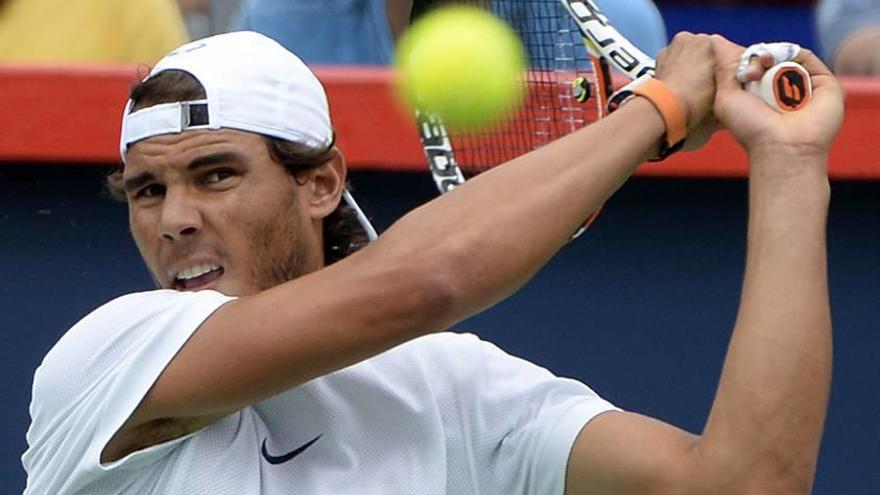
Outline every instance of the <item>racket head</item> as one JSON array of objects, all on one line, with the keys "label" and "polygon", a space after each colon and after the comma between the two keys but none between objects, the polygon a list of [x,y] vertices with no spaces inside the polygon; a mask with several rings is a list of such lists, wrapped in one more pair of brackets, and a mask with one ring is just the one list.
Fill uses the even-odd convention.
[{"label": "racket head", "polygon": [[[591,0],[473,0],[469,1],[433,2],[433,4],[464,3],[489,9],[516,31],[524,45],[529,68],[523,79],[525,102],[505,120],[479,130],[469,129],[449,130],[438,116],[416,111],[419,132],[430,170],[440,193],[449,192],[469,178],[496,166],[528,153],[596,121],[607,113],[608,103],[614,91],[611,73],[612,66],[631,79],[654,72],[655,62],[620,34]],[[591,225],[598,215],[596,210],[571,237],[577,238]]]},{"label": "racket head", "polygon": [[491,2],[460,2],[487,8],[510,25],[521,38],[527,56],[529,69],[522,77],[526,96],[522,105],[505,120],[480,129],[448,129],[437,116],[417,112],[418,126],[428,162],[439,190],[445,193],[470,177],[536,149],[594,122],[604,115],[607,99],[612,90],[610,74],[606,60],[590,54],[578,27],[560,0],[496,0]]}]

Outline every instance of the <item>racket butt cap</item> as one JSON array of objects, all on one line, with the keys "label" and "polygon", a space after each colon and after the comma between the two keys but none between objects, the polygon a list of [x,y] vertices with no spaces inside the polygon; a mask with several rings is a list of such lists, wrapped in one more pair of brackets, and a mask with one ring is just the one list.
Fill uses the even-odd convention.
[{"label": "racket butt cap", "polygon": [[766,71],[760,81],[749,82],[746,86],[747,90],[763,99],[770,107],[780,112],[789,112],[796,111],[804,107],[812,97],[812,87],[808,71],[800,63],[788,61],[777,64]]}]

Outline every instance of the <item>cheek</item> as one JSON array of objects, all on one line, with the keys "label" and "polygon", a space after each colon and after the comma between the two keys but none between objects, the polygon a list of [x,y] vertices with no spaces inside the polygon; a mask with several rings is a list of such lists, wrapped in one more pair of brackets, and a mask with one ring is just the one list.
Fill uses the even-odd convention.
[{"label": "cheek", "polygon": [[151,246],[155,246],[156,238],[150,217],[142,211],[134,211],[129,207],[129,226],[131,233],[136,245],[144,258],[148,260],[151,250]]},{"label": "cheek", "polygon": [[251,224],[247,230],[249,234],[246,238],[252,281],[261,289],[265,289],[302,274],[309,258],[308,242],[303,238],[308,235],[294,200],[289,200],[284,204],[279,204],[273,211],[273,215],[264,217],[262,222]]},{"label": "cheek", "polygon": [[275,251],[284,251],[289,249],[288,236],[289,225],[292,221],[290,217],[291,203],[289,199],[278,198],[274,201],[270,201],[266,198],[239,198],[232,203],[216,210],[205,227],[217,234],[229,255],[238,258],[237,262],[246,264],[259,263],[269,255],[274,258]]},{"label": "cheek", "polygon": [[295,202],[289,199],[275,202],[270,206],[264,204],[263,214],[258,217],[248,219],[243,230],[248,233],[247,240],[251,247],[266,251],[288,251],[291,241],[298,237],[298,212]]}]

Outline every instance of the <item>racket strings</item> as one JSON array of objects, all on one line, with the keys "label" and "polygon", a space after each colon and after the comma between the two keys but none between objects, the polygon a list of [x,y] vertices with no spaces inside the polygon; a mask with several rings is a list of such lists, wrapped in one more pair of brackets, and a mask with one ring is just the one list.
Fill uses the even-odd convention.
[{"label": "racket strings", "polygon": [[[524,79],[527,95],[523,106],[505,121],[480,132],[451,132],[450,136],[457,161],[466,176],[472,176],[531,151],[589,124],[599,118],[596,79],[593,64],[583,43],[580,32],[558,0],[496,0],[490,3],[493,13],[503,19],[515,29],[521,38],[528,57],[529,70]],[[580,91],[587,91],[592,97],[579,102],[575,95]],[[585,79],[579,90],[575,83],[579,77]]]}]

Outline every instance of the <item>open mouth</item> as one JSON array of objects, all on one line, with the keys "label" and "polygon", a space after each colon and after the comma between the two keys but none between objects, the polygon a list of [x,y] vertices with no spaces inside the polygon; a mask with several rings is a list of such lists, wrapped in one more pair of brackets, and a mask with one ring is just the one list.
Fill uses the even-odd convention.
[{"label": "open mouth", "polygon": [[183,291],[203,289],[221,277],[225,271],[220,265],[206,264],[200,264],[189,268],[184,269],[175,276],[173,284],[174,289]]}]

